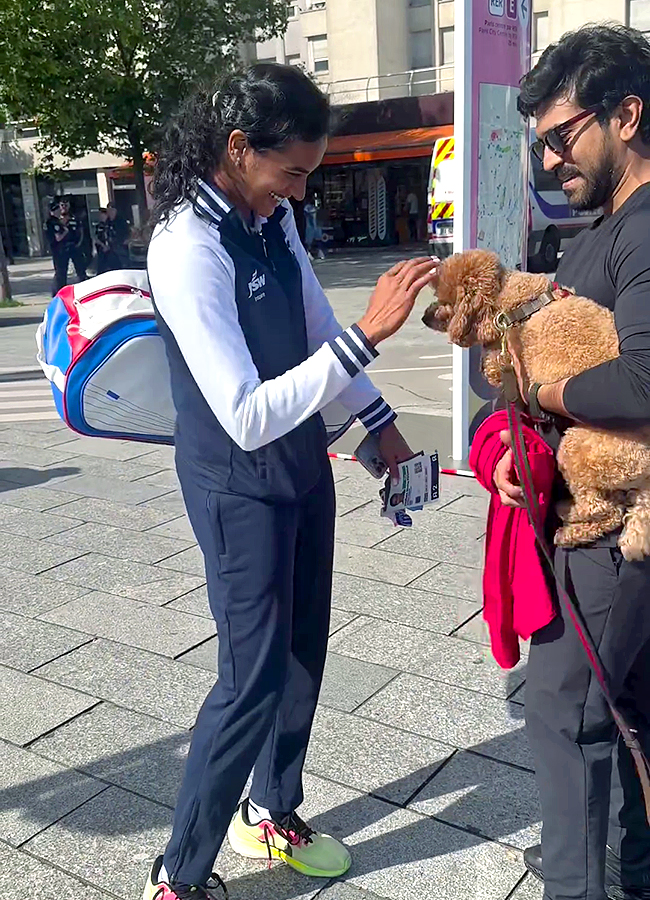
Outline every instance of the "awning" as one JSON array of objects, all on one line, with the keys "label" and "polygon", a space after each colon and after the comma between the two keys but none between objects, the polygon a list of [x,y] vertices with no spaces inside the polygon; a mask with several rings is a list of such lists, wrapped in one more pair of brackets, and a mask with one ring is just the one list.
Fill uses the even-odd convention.
[{"label": "awning", "polygon": [[422,157],[431,155],[434,143],[439,138],[453,136],[453,124],[433,127],[424,127],[377,133],[337,136],[330,138],[327,151],[322,164],[327,165]]}]

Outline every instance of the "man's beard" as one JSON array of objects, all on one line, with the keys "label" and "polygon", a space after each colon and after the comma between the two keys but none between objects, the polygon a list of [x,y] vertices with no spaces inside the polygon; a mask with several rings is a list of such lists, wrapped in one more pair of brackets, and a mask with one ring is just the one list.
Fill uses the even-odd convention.
[{"label": "man's beard", "polygon": [[568,202],[572,209],[583,211],[593,211],[603,206],[614,194],[620,175],[614,162],[613,155],[608,148],[604,148],[603,157],[591,166],[587,165],[580,168],[570,165],[563,165],[556,172],[558,179],[563,183],[576,176],[580,177],[580,182],[577,187],[570,192],[566,192]]}]

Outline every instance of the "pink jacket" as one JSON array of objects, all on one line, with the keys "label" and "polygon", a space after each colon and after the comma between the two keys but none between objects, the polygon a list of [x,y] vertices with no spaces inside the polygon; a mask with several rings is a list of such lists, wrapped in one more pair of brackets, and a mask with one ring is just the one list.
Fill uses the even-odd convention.
[{"label": "pink jacket", "polygon": [[[504,668],[512,668],[520,659],[518,638],[528,639],[532,633],[548,624],[557,615],[538,555],[534,534],[525,509],[505,507],[501,502],[493,480],[495,467],[506,451],[498,432],[508,429],[507,411],[498,411],[489,416],[479,427],[472,442],[469,463],[479,481],[491,494],[487,525],[483,582],[484,618],[488,625],[494,659]],[[555,470],[553,451],[527,423],[523,428],[530,466],[542,517],[546,514],[550,500]]]}]

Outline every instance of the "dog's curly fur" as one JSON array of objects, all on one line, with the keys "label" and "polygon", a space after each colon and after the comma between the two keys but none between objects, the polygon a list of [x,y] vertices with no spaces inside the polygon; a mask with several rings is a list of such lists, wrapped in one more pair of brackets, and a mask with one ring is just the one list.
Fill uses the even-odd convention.
[{"label": "dog's curly fur", "polygon": [[[577,424],[567,429],[558,448],[558,465],[568,485],[573,500],[558,510],[564,524],[555,535],[558,546],[584,545],[624,525],[618,544],[627,560],[640,559],[650,554],[650,428],[630,434],[598,430]],[[426,310],[423,321],[434,330],[447,332],[451,342],[465,348],[479,343],[485,350],[484,372],[489,383],[500,386],[503,366],[500,350],[501,337],[494,320],[499,310],[509,311],[550,288],[546,276],[505,270],[494,252],[475,250],[449,257],[441,266],[437,288],[437,300]],[[555,300],[509,331],[510,340],[530,383],[549,384],[577,374],[619,356],[619,342],[612,312],[584,297],[558,292]]]}]

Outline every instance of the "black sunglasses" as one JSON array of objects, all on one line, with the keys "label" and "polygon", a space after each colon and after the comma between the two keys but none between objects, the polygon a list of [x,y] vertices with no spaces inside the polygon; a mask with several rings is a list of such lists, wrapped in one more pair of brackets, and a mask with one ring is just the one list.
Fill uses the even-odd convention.
[{"label": "black sunglasses", "polygon": [[567,143],[568,133],[574,126],[588,117],[603,111],[605,107],[601,104],[597,104],[586,109],[577,115],[549,130],[543,138],[536,141],[531,145],[531,151],[538,160],[543,162],[546,147],[559,157],[564,154],[568,148]]}]

